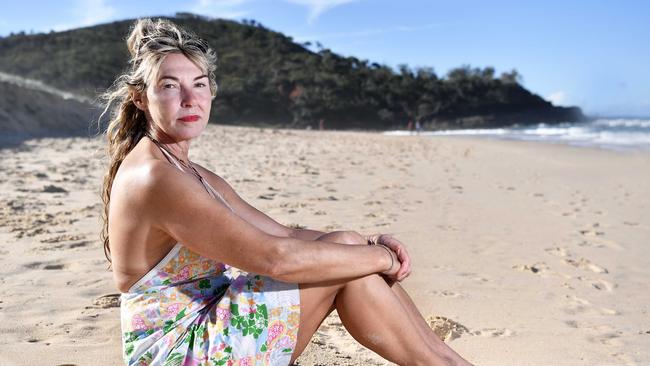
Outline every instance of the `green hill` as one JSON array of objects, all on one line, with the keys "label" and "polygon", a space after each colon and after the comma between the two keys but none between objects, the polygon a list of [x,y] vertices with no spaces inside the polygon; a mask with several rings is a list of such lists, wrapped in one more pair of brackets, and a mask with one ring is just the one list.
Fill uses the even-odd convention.
[{"label": "green hill", "polygon": [[[387,66],[351,57],[343,57],[323,48],[315,53],[283,34],[270,30],[255,21],[237,22],[219,19],[209,19],[190,14],[177,14],[172,20],[205,38],[218,53],[217,80],[220,91],[213,105],[212,120],[217,122],[298,127],[315,126],[320,118],[325,119],[328,128],[360,128],[371,129],[404,128],[407,118],[419,118],[428,129],[444,128],[487,127],[518,123],[573,121],[584,118],[579,108],[555,107],[540,97],[531,93],[519,84],[516,71],[497,76],[492,68],[478,69],[465,66],[454,70],[441,78],[428,68],[413,70],[404,65],[396,71]],[[92,97],[109,87],[112,81],[127,65],[127,52],[124,40],[133,19],[90,27],[44,34],[15,34],[0,39],[0,71],[38,80],[66,91]]]}]

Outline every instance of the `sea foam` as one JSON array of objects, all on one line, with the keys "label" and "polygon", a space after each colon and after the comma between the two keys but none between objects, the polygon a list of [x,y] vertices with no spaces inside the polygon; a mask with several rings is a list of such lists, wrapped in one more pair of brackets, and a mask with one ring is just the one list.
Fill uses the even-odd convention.
[{"label": "sea foam", "polygon": [[[574,146],[595,147],[617,150],[650,150],[650,119],[598,119],[588,122],[549,124],[542,123],[534,125],[520,126],[516,125],[506,128],[450,130],[421,132],[420,135],[427,136],[481,136],[494,138],[569,144]],[[413,135],[416,133],[402,130],[384,132],[390,135]]]}]

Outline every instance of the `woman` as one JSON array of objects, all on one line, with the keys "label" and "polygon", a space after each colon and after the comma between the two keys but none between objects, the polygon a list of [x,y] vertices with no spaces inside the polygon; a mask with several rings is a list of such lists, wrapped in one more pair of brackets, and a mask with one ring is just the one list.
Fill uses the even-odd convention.
[{"label": "woman", "polygon": [[255,364],[288,365],[299,356],[325,317],[335,308],[350,334],[369,349],[398,364],[438,365],[468,364],[437,338],[399,284],[410,272],[410,259],[402,243],[387,235],[363,236],[354,232],[324,233],[312,230],[296,230],[281,225],[243,201],[225,180],[188,159],[188,151],[192,140],[200,135],[207,124],[212,100],[216,93],[214,74],[215,55],[205,42],[168,21],[138,20],[126,42],[132,56],[130,70],[119,78],[107,95],[107,111],[114,106],[107,131],[110,165],[103,187],[105,218],[103,234],[106,254],[112,264],[116,285],[122,293],[121,314],[125,363],[132,365],[250,365]]}]

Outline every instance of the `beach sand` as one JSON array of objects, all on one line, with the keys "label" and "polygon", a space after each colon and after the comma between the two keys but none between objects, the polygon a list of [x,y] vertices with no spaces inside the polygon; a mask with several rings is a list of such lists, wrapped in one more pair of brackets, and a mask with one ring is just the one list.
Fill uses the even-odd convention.
[{"label": "beach sand", "polygon": [[[225,178],[246,200],[283,224],[323,230],[354,230],[364,233],[392,233],[406,244],[413,258],[413,273],[403,284],[425,316],[460,354],[478,365],[650,365],[650,153],[624,153],[547,144],[445,137],[385,136],[377,133],[282,130],[213,126],[191,147],[190,157]],[[99,196],[104,164],[102,138],[31,139],[17,147],[0,149],[0,365],[121,365],[118,297],[99,239],[101,208]],[[298,363],[302,365],[375,365],[390,364],[354,342],[334,313],[324,322]]]}]

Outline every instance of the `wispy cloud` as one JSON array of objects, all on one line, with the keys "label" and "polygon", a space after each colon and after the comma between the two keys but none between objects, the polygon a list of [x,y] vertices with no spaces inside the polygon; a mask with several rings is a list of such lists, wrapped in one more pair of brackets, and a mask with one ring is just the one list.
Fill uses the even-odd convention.
[{"label": "wispy cloud", "polygon": [[564,91],[556,91],[547,96],[546,99],[555,105],[564,105],[567,103],[568,99],[568,94]]},{"label": "wispy cloud", "polygon": [[110,5],[104,0],[76,0],[70,13],[75,17],[73,21],[66,23],[60,23],[53,26],[52,28],[57,31],[80,27],[90,26],[114,19],[116,12],[115,8]]},{"label": "wispy cloud", "polygon": [[197,14],[218,18],[229,18],[227,19],[240,18],[250,13],[240,7],[252,0],[198,0],[190,9],[190,11]]},{"label": "wispy cloud", "polygon": [[358,1],[360,0],[285,0],[285,1],[296,4],[306,6],[309,11],[307,22],[312,25],[322,14],[331,9],[338,6]]},{"label": "wispy cloud", "polygon": [[338,32],[298,36],[292,37],[298,42],[322,40],[324,39],[343,38],[370,37],[388,33],[403,32],[414,32],[437,28],[444,26],[442,23],[431,23],[426,25],[416,26],[396,26],[383,29],[376,28],[350,32]]}]

